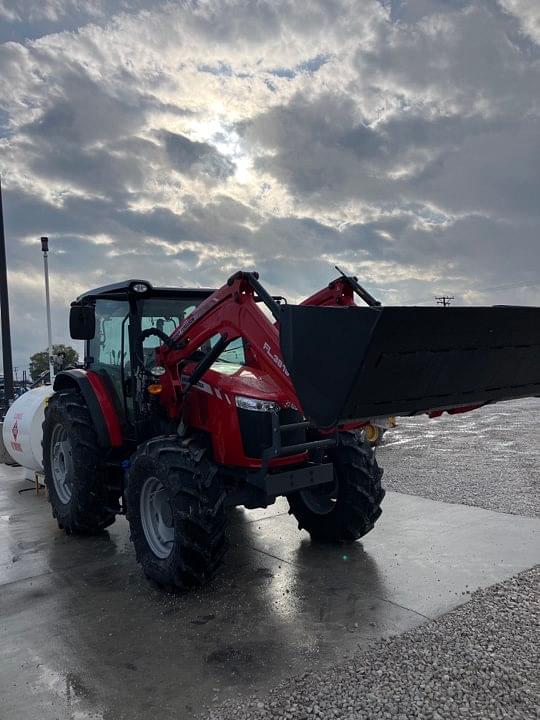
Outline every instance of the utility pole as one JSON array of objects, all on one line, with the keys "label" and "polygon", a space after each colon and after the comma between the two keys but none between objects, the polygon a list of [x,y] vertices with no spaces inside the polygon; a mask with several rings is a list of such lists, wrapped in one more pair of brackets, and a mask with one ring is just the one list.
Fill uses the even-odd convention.
[{"label": "utility pole", "polygon": [[54,371],[53,356],[52,335],[50,302],[49,284],[48,261],[48,237],[42,235],[41,240],[41,247],[43,254],[45,283],[46,305],[47,324],[48,336],[48,347],[50,382],[51,386],[54,381]]},{"label": "utility pole", "polygon": [[6,408],[10,405],[14,398],[13,370],[10,325],[9,303],[7,273],[7,267],[3,213],[1,179],[0,180],[0,298],[1,320],[2,347],[4,378],[4,393]]},{"label": "utility pole", "polygon": [[444,295],[443,296],[435,297],[436,303],[445,307],[449,306],[454,299],[455,299],[454,296],[450,296]]}]

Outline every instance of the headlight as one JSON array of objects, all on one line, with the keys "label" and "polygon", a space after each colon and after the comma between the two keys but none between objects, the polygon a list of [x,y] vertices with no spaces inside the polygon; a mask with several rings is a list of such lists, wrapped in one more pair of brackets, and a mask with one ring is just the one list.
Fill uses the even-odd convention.
[{"label": "headlight", "polygon": [[164,367],[160,366],[154,366],[150,368],[150,373],[155,377],[159,377],[165,374],[166,373],[166,369]]},{"label": "headlight", "polygon": [[242,409],[260,412],[278,412],[280,408],[278,404],[272,401],[262,400],[244,396],[236,396],[235,400],[237,407]]}]

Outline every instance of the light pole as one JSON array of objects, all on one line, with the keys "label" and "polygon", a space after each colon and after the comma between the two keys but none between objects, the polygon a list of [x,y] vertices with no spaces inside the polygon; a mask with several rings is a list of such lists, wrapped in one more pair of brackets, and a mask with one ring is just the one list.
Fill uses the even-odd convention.
[{"label": "light pole", "polygon": [[48,268],[48,237],[42,235],[41,240],[41,248],[43,253],[45,284],[46,306],[48,341],[48,355],[49,363],[50,383],[53,384],[54,376],[53,351],[52,340],[51,314],[50,307],[49,279]]},{"label": "light pole", "polygon": [[13,370],[10,325],[9,302],[8,292],[7,269],[2,201],[1,180],[0,181],[0,294],[2,347],[4,378],[4,393],[6,408],[10,405],[14,397]]}]

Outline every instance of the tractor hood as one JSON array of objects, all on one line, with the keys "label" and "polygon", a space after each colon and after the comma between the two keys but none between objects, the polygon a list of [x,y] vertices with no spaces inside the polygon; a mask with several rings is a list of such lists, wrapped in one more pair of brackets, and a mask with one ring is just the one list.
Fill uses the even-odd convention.
[{"label": "tractor hood", "polygon": [[330,428],[339,423],[378,416],[408,415],[435,410],[485,404],[515,398],[540,395],[540,308],[503,306],[499,307],[324,307],[287,305],[280,308],[280,340],[282,354],[305,415],[320,428]]}]

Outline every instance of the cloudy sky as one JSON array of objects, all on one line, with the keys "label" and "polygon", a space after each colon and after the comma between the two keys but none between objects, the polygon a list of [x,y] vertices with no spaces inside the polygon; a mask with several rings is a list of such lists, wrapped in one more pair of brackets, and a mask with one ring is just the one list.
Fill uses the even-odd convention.
[{"label": "cloudy sky", "polygon": [[67,341],[67,307],[78,291],[128,277],[143,277],[160,284],[219,286],[236,268],[257,269],[270,289],[295,301],[332,280],[336,263],[359,276],[368,289],[386,303],[431,303],[435,294],[452,293],[459,304],[540,303],[540,3],[536,0],[191,0],[180,2],[111,0],[0,0],[0,170],[3,182],[15,365],[25,367],[30,353],[46,345],[39,235],[50,235],[54,340]]}]

